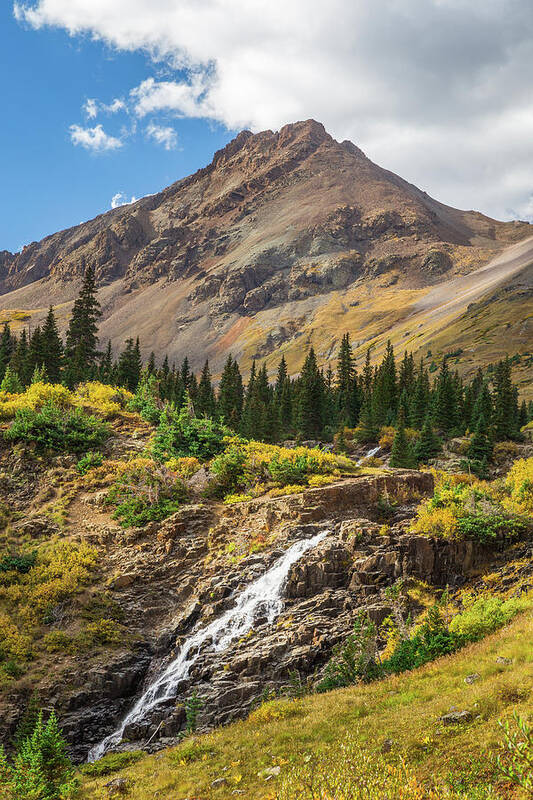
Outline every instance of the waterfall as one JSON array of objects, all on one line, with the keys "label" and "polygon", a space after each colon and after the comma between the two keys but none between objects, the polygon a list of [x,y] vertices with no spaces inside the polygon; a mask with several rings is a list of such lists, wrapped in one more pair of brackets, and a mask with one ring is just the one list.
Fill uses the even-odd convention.
[{"label": "waterfall", "polygon": [[328,534],[326,530],[309,539],[296,542],[279,558],[267,572],[253,582],[237,596],[234,606],[208,625],[193,632],[183,645],[174,659],[154,681],[137,701],[116,730],[91,749],[87,760],[94,761],[103,756],[109,748],[120,743],[127,724],[140,722],[159,704],[173,697],[180,682],[187,678],[191,667],[197,660],[204,644],[209,643],[215,652],[220,652],[227,648],[231,643],[251,630],[256,619],[266,617],[270,625],[280,613],[283,607],[282,592],[292,566],[308,550],[314,547]]},{"label": "waterfall", "polygon": [[360,466],[363,462],[377,454],[380,450],[381,448],[380,446],[376,446],[368,451],[367,453],[356,462],[356,466]]}]

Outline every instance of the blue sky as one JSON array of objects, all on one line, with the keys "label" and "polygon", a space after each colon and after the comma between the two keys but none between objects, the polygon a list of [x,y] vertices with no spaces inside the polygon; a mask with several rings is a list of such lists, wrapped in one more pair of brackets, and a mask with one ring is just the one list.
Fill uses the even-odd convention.
[{"label": "blue sky", "polygon": [[0,249],[16,250],[26,243],[99,214],[116,202],[154,192],[210,162],[213,153],[244,127],[257,131],[312,117],[322,122],[335,138],[353,140],[373,160],[419,186],[439,200],[459,208],[480,210],[499,219],[533,219],[533,16],[529,0],[351,0],[173,0],[3,0],[0,12],[0,170],[1,182]]},{"label": "blue sky", "polygon": [[[0,217],[0,249],[16,251],[23,245],[49,234],[91,218],[111,207],[112,198],[119,192],[130,198],[157,191],[209,162],[213,152],[236,135],[222,124],[196,119],[177,118],[175,114],[153,117],[161,127],[171,127],[177,132],[177,144],[168,150],[145,135],[151,117],[138,121],[136,133],[121,134],[123,128],[130,128],[136,122],[126,113],[104,114],[93,120],[88,119],[82,107],[87,98],[99,98],[103,102],[110,102],[141,82],[150,70],[150,60],[143,53],[121,53],[86,36],[71,39],[64,31],[50,29],[36,30],[15,20],[10,7],[3,4],[0,21],[0,99],[2,111],[0,129],[1,212]],[[70,125],[93,127],[100,122],[110,135],[122,138],[124,143],[119,149],[95,153],[71,142]]]}]

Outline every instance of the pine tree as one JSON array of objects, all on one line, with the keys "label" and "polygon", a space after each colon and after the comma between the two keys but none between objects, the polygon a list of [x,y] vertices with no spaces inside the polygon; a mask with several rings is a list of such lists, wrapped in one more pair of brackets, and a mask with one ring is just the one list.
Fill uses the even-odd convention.
[{"label": "pine tree", "polygon": [[197,416],[213,417],[215,413],[215,396],[212,383],[208,360],[206,360],[201,375],[198,387],[196,402],[196,410]]},{"label": "pine tree", "polygon": [[66,374],[67,383],[72,386],[79,381],[93,377],[96,371],[98,352],[98,327],[97,323],[101,313],[97,295],[94,271],[90,267],[86,270],[80,292],[74,304],[66,336],[65,354],[67,363]]},{"label": "pine tree", "polygon": [[369,402],[365,402],[361,411],[357,435],[358,441],[362,443],[369,443],[377,441],[379,434],[379,426],[375,423],[372,412],[372,405],[371,400]]},{"label": "pine tree", "polygon": [[338,356],[336,391],[336,396],[337,418],[340,424],[347,426],[353,426],[355,423],[356,411],[353,406],[354,398],[353,386],[355,374],[354,362],[351,347],[349,334],[347,332],[342,338]]},{"label": "pine tree", "polygon": [[478,420],[474,434],[470,442],[467,452],[468,458],[473,462],[489,462],[492,456],[493,445],[490,437],[487,422],[482,414]]},{"label": "pine tree", "polygon": [[438,455],[442,448],[442,444],[436,435],[431,424],[431,419],[429,413],[426,416],[420,435],[414,447],[414,456],[417,463],[428,464],[430,460]]},{"label": "pine tree", "polygon": [[392,446],[390,462],[390,466],[396,468],[411,468],[413,465],[413,457],[405,429],[405,419],[401,410],[398,416],[397,427]]},{"label": "pine tree", "polygon": [[9,324],[6,322],[3,327],[2,333],[0,337],[0,382],[2,381],[7,367],[10,362],[12,356],[15,348],[15,343],[10,331]]},{"label": "pine tree", "polygon": [[297,432],[303,439],[319,438],[323,429],[323,419],[322,415],[324,388],[323,378],[318,368],[314,350],[311,346],[306,358],[301,372],[297,399],[296,416],[296,426]]},{"label": "pine tree", "polygon": [[23,330],[13,352],[10,364],[12,369],[17,375],[23,387],[30,383],[31,374],[29,371],[29,356],[28,339],[26,329]]},{"label": "pine tree", "polygon": [[452,431],[456,424],[456,401],[454,383],[448,368],[447,359],[444,358],[442,365],[437,381],[434,394],[434,400],[433,419],[437,429],[447,435]]},{"label": "pine tree", "polygon": [[511,368],[511,363],[508,357],[504,361],[500,361],[496,367],[494,381],[494,434],[496,441],[500,441],[517,438],[519,430],[518,407],[518,394],[512,383]]},{"label": "pine tree", "polygon": [[119,357],[118,364],[118,381],[121,386],[125,386],[130,392],[135,392],[140,379],[142,364],[140,355],[139,342],[134,343],[133,339],[129,338],[126,342],[126,347]]},{"label": "pine tree", "polygon": [[102,383],[109,384],[113,383],[114,371],[112,349],[110,340],[108,340],[107,346],[100,363],[99,372],[99,376]]},{"label": "pine tree", "polygon": [[31,335],[28,348],[27,367],[27,371],[30,376],[33,376],[35,369],[43,366],[44,360],[43,344],[41,327],[37,326]]},{"label": "pine tree", "polygon": [[155,355],[153,351],[150,354],[149,359],[147,365],[147,370],[150,375],[151,375],[155,374],[156,370]]},{"label": "pine tree", "polygon": [[528,420],[528,414],[526,402],[525,400],[522,400],[519,411],[518,423],[520,428],[527,424]]},{"label": "pine tree", "polygon": [[63,355],[63,344],[58,330],[53,308],[51,305],[48,314],[42,330],[41,341],[41,345],[44,368],[49,381],[53,383],[59,383],[61,379]]},{"label": "pine tree", "polygon": [[242,377],[237,363],[230,354],[227,359],[221,377],[217,401],[217,413],[219,417],[227,425],[235,431],[239,430],[243,408],[243,400],[244,392],[243,388]]},{"label": "pine tree", "polygon": [[414,387],[411,406],[411,421],[415,428],[421,429],[428,411],[431,395],[429,377],[427,370],[425,369],[423,360],[421,359]]}]

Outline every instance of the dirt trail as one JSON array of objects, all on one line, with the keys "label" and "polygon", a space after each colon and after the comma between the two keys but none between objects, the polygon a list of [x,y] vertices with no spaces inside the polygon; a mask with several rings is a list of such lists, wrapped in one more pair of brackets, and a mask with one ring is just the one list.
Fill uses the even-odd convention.
[{"label": "dirt trail", "polygon": [[410,323],[414,316],[421,314],[425,317],[430,311],[432,321],[442,316],[460,312],[468,305],[533,263],[533,236],[508,248],[483,267],[465,276],[458,277],[434,287],[422,298],[414,304],[410,318]]}]

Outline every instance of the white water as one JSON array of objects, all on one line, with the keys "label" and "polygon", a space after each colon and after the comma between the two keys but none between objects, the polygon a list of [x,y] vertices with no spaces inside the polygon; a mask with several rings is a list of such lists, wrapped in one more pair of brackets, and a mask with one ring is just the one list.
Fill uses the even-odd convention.
[{"label": "white water", "polygon": [[188,676],[191,667],[197,660],[204,644],[209,642],[215,652],[220,652],[249,631],[257,618],[266,616],[270,624],[279,615],[283,607],[282,592],[291,567],[306,551],[314,547],[328,534],[324,531],[309,539],[296,542],[281,556],[267,572],[248,586],[237,598],[234,606],[207,626],[196,631],[186,640],[176,657],[163,672],[148,688],[126,716],[118,728],[90,751],[87,761],[94,761],[102,757],[107,750],[121,741],[125,729],[128,724],[140,722],[159,704],[175,696],[178,684]]},{"label": "white water", "polygon": [[380,450],[381,448],[382,447],[378,446],[377,447],[370,449],[366,455],[365,455],[356,462],[356,466],[360,466],[363,462],[377,454]]}]

